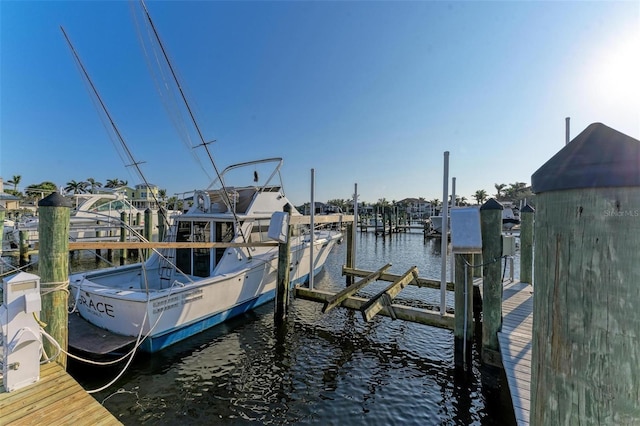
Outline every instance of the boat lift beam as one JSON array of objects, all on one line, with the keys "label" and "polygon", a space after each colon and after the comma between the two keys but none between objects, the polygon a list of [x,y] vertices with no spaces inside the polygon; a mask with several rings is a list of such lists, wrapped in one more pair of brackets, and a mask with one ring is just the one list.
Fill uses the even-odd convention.
[{"label": "boat lift beam", "polygon": [[415,265],[404,274],[402,276],[376,295],[363,305],[360,310],[363,316],[364,320],[368,322],[372,320],[376,314],[386,307],[393,319],[397,319],[392,303],[393,299],[398,295],[401,290],[407,286],[409,282],[416,281],[418,278],[418,270]]},{"label": "boat lift beam", "polygon": [[[440,289],[440,280],[424,278],[420,277],[408,283],[418,287],[425,288]],[[347,275],[365,277],[372,273],[369,271],[351,268],[343,266],[342,271],[342,275]],[[402,277],[399,275],[387,273],[383,273],[378,279],[383,281],[394,282]],[[448,282],[446,287],[447,291],[454,291],[454,282]]]},{"label": "boat lift beam", "polygon": [[[394,304],[391,307],[397,319],[413,322],[436,327],[444,329],[453,330],[454,326],[454,315],[449,313],[443,315],[439,312],[418,308]],[[312,290],[302,287],[295,287],[295,294],[296,298],[322,303],[325,303],[333,297],[333,293],[321,290]],[[360,310],[363,305],[367,302],[367,299],[354,296],[350,296],[343,300],[340,305],[341,307],[354,310]],[[392,317],[390,311],[386,306],[377,314],[383,316]]]},{"label": "boat lift beam", "polygon": [[380,276],[390,268],[393,264],[388,263],[377,271],[370,274],[361,280],[347,287],[338,293],[332,295],[326,300],[322,309],[322,313],[326,313],[342,303],[345,300],[370,283],[379,279]]}]

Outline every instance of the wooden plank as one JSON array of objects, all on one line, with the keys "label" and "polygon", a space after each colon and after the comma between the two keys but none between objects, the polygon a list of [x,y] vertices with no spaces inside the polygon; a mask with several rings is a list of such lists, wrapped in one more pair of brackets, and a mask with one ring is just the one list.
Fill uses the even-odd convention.
[{"label": "wooden plank", "polygon": [[[453,330],[454,324],[454,315],[446,313],[442,316],[439,311],[434,311],[393,304],[392,307],[397,318],[402,320],[409,321],[446,329]],[[334,293],[318,290],[309,290],[308,288],[296,287],[295,291],[297,298],[323,303],[332,297]],[[368,299],[352,296],[343,301],[340,306],[347,309],[359,310]],[[377,314],[385,316],[391,317],[389,310],[385,307]]]},{"label": "wooden plank", "polygon": [[361,280],[333,295],[326,301],[322,309],[323,313],[329,312],[332,309],[337,306],[343,301],[365,286],[379,278],[382,273],[383,273],[393,265],[389,263],[384,266],[377,271],[372,273]]},{"label": "wooden plank", "polygon": [[498,334],[503,365],[509,388],[517,424],[522,426],[530,424],[531,394],[531,372],[532,340],[533,296],[531,290],[531,286],[525,283],[515,282],[504,288],[502,309],[503,315],[503,321],[502,330]]},{"label": "wooden plank", "polygon": [[229,242],[146,242],[126,241],[122,242],[118,241],[85,241],[81,242],[69,242],[69,250],[102,249],[110,249],[114,250],[121,249],[155,249],[178,248],[222,248],[259,247],[277,247],[278,243],[275,241],[237,243]]},{"label": "wooden plank", "polygon": [[[331,215],[314,215],[314,222],[317,226],[319,224],[336,223],[340,223],[353,222],[354,216],[352,215],[336,214]],[[290,219],[290,225],[310,224],[310,215],[292,215]]]},{"label": "wooden plank", "polygon": [[[419,278],[411,282],[408,284],[420,287],[438,289],[439,291],[441,285],[440,280],[429,279],[425,278]],[[366,277],[373,272],[369,271],[349,268],[343,265],[342,271],[342,275],[350,275],[362,277]],[[394,282],[402,276],[389,273],[383,273],[378,279],[383,281]],[[447,291],[454,291],[454,282],[447,282]],[[473,285],[477,285],[475,281]]]},{"label": "wooden plank", "polygon": [[12,392],[6,392],[0,393],[0,424],[5,425],[60,425],[73,424],[77,426],[98,424],[111,425],[120,425],[121,423],[93,398],[57,363],[49,363],[41,366],[40,381]]},{"label": "wooden plank", "polygon": [[[362,306],[361,310],[364,320],[368,322],[379,312],[381,311],[383,307],[391,304],[391,302],[408,283],[418,279],[418,270],[416,266],[413,266],[397,280],[373,297],[366,303]],[[386,300],[382,300],[384,296]]]}]

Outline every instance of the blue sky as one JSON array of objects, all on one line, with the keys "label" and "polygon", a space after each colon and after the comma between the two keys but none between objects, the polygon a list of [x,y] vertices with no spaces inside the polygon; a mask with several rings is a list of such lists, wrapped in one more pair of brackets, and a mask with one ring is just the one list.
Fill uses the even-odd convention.
[{"label": "blue sky", "polygon": [[[450,175],[457,178],[457,193],[470,199],[478,188],[494,194],[494,183],[530,182],[531,174],[565,145],[565,117],[571,117],[571,137],[595,121],[640,139],[640,2],[340,2],[151,2],[146,5],[183,83],[206,140],[217,140],[210,147],[219,169],[233,163],[274,156],[284,157],[283,177],[287,194],[297,205],[309,200],[310,169],[316,170],[316,200],[350,197],[357,182],[361,201],[398,200],[408,197],[442,198],[443,151],[450,151]],[[21,187],[47,180],[63,185],[72,180],[121,178],[137,184],[140,180],[121,157],[108,134],[60,30],[63,25],[122,134],[148,180],[171,194],[206,187],[213,172],[203,150],[195,150],[202,162],[196,162],[167,113],[144,54],[132,10],[140,17],[140,4],[127,2],[1,2],[0,7],[0,177],[22,176]]]}]

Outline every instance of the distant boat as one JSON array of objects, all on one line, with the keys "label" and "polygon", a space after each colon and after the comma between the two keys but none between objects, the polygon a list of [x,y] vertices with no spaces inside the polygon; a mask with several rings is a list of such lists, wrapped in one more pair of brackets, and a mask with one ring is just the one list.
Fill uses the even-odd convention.
[{"label": "distant boat", "polygon": [[512,207],[508,205],[504,205],[502,212],[502,224],[503,230],[511,230],[515,226],[520,224],[520,220],[519,211],[516,207]]},{"label": "distant boat", "polygon": [[[144,212],[134,207],[123,193],[116,191],[109,191],[103,190],[97,193],[81,194],[72,195],[73,205],[70,220],[70,241],[89,240],[115,240],[119,238],[121,225],[120,218],[123,211],[127,217],[132,223],[140,213],[140,223],[136,224],[141,230],[144,223]],[[27,231],[27,244],[32,247],[38,240],[39,217],[35,216],[27,216],[16,222],[8,238],[8,245],[18,247],[21,231]],[[101,232],[101,237],[96,236],[96,232]]]},{"label": "distant boat", "polygon": [[431,226],[431,232],[437,234],[442,234],[442,230],[443,224],[442,217],[441,215],[437,215],[435,216],[431,216],[429,220],[430,220]]},{"label": "distant boat", "polygon": [[3,227],[2,244],[0,247],[0,253],[2,252],[14,250],[18,248],[17,244],[13,241],[13,235],[15,224],[14,220],[7,219],[3,219]]},{"label": "distant boat", "polygon": [[[130,336],[129,345],[139,336],[142,340],[140,349],[147,352],[155,352],[204,330],[274,299],[277,279],[278,259],[278,246],[253,246],[218,248],[173,248],[160,250],[143,263],[75,274],[70,277],[70,293],[80,316],[94,325],[120,336]],[[222,189],[195,191],[193,204],[186,213],[175,217],[173,226],[165,241],[182,242],[260,243],[268,240],[267,231],[274,212],[282,212],[285,205],[290,205],[293,210],[292,216],[301,216],[286,197],[280,183],[271,184],[271,180],[280,175],[281,158],[272,158],[258,161],[237,164],[226,168],[216,182],[226,182]],[[307,281],[311,273],[316,274],[322,269],[330,251],[342,236],[339,231],[330,229],[314,230],[313,270],[310,266],[311,230],[297,231],[291,242],[290,280],[292,285]],[[233,169],[248,169],[247,176],[253,178],[254,168],[258,163],[275,163],[275,169],[264,185],[229,186],[225,175]],[[87,351],[76,344],[70,336],[70,346]]]}]

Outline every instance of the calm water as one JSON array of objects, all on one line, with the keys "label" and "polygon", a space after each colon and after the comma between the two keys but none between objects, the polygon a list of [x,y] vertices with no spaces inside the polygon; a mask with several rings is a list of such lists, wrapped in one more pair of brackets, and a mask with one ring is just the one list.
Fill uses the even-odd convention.
[{"label": "calm water", "polygon": [[[138,354],[128,370],[114,386],[93,396],[126,425],[149,424],[262,424],[473,425],[515,425],[505,381],[493,371],[487,372],[480,367],[477,344],[473,345],[473,369],[468,373],[458,373],[453,367],[453,332],[379,316],[370,323],[364,323],[359,313],[338,308],[327,314],[320,313],[321,305],[298,299],[293,302],[287,323],[282,330],[274,331],[273,304],[269,304],[154,355]],[[392,262],[391,272],[400,274],[416,264],[422,277],[440,278],[440,240],[424,242],[421,233],[411,233],[376,239],[372,233],[358,233],[357,268],[373,270]],[[316,279],[315,287],[335,291],[345,286],[339,271],[346,258],[346,243],[334,249],[323,272]],[[87,390],[100,387],[116,375],[120,369],[88,367],[72,362],[69,371]],[[439,291],[408,286],[396,300],[415,306],[439,305]],[[72,269],[82,269],[95,264],[92,257],[72,261]],[[387,284],[375,283],[360,294],[373,294]],[[453,297],[447,304],[452,307]]]}]

